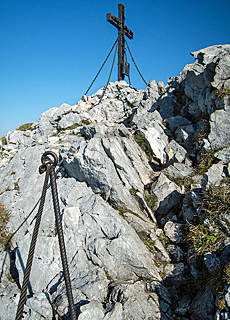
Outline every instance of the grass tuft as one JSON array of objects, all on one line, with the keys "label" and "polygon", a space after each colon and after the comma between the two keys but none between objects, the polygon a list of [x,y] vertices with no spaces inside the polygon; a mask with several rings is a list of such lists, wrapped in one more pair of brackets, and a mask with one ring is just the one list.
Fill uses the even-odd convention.
[{"label": "grass tuft", "polygon": [[5,246],[10,243],[9,242],[11,238],[11,234],[8,231],[6,227],[7,224],[9,220],[9,216],[8,212],[3,205],[0,204],[0,244],[3,246]]},{"label": "grass tuft", "polygon": [[223,100],[225,96],[230,96],[230,87],[223,87],[219,89],[216,89],[215,94],[216,92],[217,97],[221,100]]},{"label": "grass tuft", "polygon": [[32,130],[32,128],[34,124],[33,122],[31,123],[27,123],[20,126],[15,130],[17,130],[21,131]]}]

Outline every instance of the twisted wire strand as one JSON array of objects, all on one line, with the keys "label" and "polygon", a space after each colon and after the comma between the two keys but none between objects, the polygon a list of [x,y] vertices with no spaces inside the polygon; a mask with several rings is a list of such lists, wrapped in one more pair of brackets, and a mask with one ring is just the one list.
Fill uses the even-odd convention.
[{"label": "twisted wire strand", "polygon": [[115,52],[113,60],[112,65],[108,79],[107,83],[105,87],[101,97],[99,103],[100,104],[103,98],[109,83],[113,69],[115,61],[117,50],[118,46],[118,42],[115,49]]},{"label": "twisted wire strand", "polygon": [[86,95],[90,89],[100,73],[105,64],[108,59],[110,55],[113,50],[113,49],[116,44],[118,40],[118,38],[117,38],[112,47],[104,62],[103,63],[95,77],[87,90],[84,95]]},{"label": "twisted wire strand", "polygon": [[69,311],[71,318],[71,320],[77,320],[75,310],[73,297],[70,278],[67,259],[66,251],[65,247],[63,231],[62,226],[61,216],[58,198],[58,194],[56,180],[54,167],[52,165],[50,172],[50,178],[52,194],[54,210],[55,212],[55,217],[58,236],[59,244],[64,276],[66,288],[68,301],[69,303]]},{"label": "twisted wire strand", "polygon": [[21,320],[23,315],[23,310],[25,302],[26,296],[29,280],[30,272],[31,270],[34,253],[35,248],[41,219],[43,209],[45,200],[48,182],[49,178],[50,170],[50,165],[46,165],[46,174],[43,187],[40,203],[38,211],[34,229],[31,242],[25,271],[24,276],[20,298],[18,306],[15,320]]},{"label": "twisted wire strand", "polygon": [[146,85],[148,85],[140,71],[135,61],[130,49],[128,45],[128,43],[125,38],[125,41],[127,45],[128,50],[135,66],[139,74],[143,80]]}]

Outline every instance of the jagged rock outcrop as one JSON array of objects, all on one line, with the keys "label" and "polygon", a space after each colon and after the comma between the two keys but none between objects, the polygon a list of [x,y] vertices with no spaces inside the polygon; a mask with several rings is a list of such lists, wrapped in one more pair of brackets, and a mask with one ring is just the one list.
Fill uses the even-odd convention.
[{"label": "jagged rock outcrop", "polygon": [[[229,282],[222,283],[222,278],[229,279],[230,218],[229,207],[230,144],[229,136],[230,110],[229,102],[230,89],[230,45],[214,46],[194,52],[195,62],[185,67],[178,77],[170,78],[167,85],[152,80],[144,91],[134,89],[124,81],[110,83],[101,102],[103,88],[91,96],[85,96],[74,106],[64,104],[58,108],[52,108],[41,115],[39,121],[10,132],[1,139],[0,178],[0,208],[9,212],[9,218],[1,221],[0,269],[0,318],[6,320],[14,318],[18,301],[30,242],[40,199],[44,176],[39,174],[40,159],[45,150],[51,150],[59,154],[59,163],[56,172],[63,226],[77,319],[111,320],[168,319],[225,319],[230,315],[229,296]],[[25,310],[25,319],[68,319],[68,304],[62,270],[50,191],[49,186],[34,258]],[[223,293],[222,297],[217,295],[212,281],[205,283],[205,274],[221,282]],[[19,273],[19,280],[12,282],[12,269]],[[202,282],[202,291],[196,284]]]}]

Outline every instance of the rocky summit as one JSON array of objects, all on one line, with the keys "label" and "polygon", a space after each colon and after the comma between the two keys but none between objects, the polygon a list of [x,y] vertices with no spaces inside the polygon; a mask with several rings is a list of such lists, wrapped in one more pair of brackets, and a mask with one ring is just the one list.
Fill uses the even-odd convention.
[{"label": "rocky summit", "polygon": [[[40,201],[44,178],[38,171],[43,153],[48,150],[54,151],[59,157],[56,174],[62,222],[77,320],[171,320],[218,320],[230,318],[230,193],[229,185],[230,165],[230,45],[216,45],[192,53],[195,59],[194,63],[186,65],[178,76],[169,78],[168,83],[151,81],[145,90],[136,90],[124,81],[109,83],[101,102],[104,87],[89,97],[85,96],[75,105],[64,104],[44,112],[37,123],[26,124],[13,131],[8,132],[0,141],[0,223],[1,227],[0,246],[0,320],[11,320],[15,318],[29,248]],[[50,186],[49,184],[36,246],[24,310],[24,319],[70,319]]]}]

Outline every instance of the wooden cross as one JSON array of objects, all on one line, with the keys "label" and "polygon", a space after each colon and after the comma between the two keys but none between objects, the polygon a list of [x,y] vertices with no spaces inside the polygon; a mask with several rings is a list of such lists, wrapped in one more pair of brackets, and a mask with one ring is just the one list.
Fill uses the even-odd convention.
[{"label": "wooden cross", "polygon": [[113,15],[111,13],[107,13],[107,21],[111,23],[113,25],[118,29],[118,81],[123,80],[124,80],[125,75],[129,76],[129,65],[130,64],[125,61],[125,37],[126,35],[129,39],[133,39],[133,33],[125,24],[125,6],[121,3],[119,3],[118,6],[118,18],[117,18]]}]

